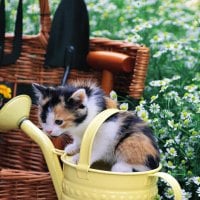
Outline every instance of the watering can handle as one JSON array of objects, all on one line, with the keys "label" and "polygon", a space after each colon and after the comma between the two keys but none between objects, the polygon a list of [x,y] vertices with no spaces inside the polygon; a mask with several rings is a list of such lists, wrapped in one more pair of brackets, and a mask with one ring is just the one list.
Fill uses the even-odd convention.
[{"label": "watering can handle", "polygon": [[157,173],[149,175],[150,176],[160,177],[161,178],[165,180],[171,187],[174,193],[174,200],[182,200],[182,198],[181,189],[179,184],[176,179],[169,174],[168,174],[164,172],[157,172]]},{"label": "watering can handle", "polygon": [[84,134],[81,145],[80,156],[77,168],[79,172],[83,172],[83,176],[87,176],[87,173],[90,167],[90,161],[92,148],[94,139],[97,132],[100,127],[105,120],[114,114],[119,112],[123,112],[123,111],[116,109],[109,109],[105,110],[96,116],[93,120],[88,126]]}]

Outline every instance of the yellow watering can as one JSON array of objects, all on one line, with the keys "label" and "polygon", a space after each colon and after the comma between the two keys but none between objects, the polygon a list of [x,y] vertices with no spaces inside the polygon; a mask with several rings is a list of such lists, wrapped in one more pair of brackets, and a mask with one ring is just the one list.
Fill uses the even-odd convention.
[{"label": "yellow watering can", "polygon": [[70,157],[63,153],[62,153],[61,158],[63,165],[63,171],[61,167],[56,150],[48,137],[28,119],[31,105],[30,97],[25,95],[20,95],[9,101],[0,111],[0,130],[8,130],[16,128],[20,128],[32,139],[39,145],[43,153],[49,169],[56,192],[57,196],[59,200],[82,200],[83,198],[86,200],[152,200],[156,198],[158,192],[157,183],[158,176],[159,177],[163,178],[172,188],[174,192],[174,200],[182,200],[181,189],[177,181],[170,175],[161,171],[161,166],[153,170],[142,172],[123,173],[100,170],[90,168],[90,159],[93,142],[96,132],[103,122],[110,116],[120,111],[116,109],[108,109],[99,114],[89,125],[84,135],[81,146],[79,163],[77,165],[70,162]]}]

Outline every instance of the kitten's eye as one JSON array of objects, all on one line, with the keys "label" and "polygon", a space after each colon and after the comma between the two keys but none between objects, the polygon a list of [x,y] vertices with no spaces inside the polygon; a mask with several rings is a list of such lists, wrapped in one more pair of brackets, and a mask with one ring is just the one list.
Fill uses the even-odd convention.
[{"label": "kitten's eye", "polygon": [[82,103],[79,107],[79,109],[81,109],[85,108],[85,107]]},{"label": "kitten's eye", "polygon": [[63,123],[63,120],[55,120],[55,124],[60,125]]}]

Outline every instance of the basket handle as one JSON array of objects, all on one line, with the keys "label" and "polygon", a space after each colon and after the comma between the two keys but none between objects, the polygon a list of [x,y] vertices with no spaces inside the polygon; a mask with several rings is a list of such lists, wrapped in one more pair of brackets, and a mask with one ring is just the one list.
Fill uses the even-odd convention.
[{"label": "basket handle", "polygon": [[114,114],[119,112],[123,112],[123,111],[116,109],[108,109],[106,110],[105,110],[96,116],[88,126],[84,134],[82,141],[80,150],[80,154],[79,161],[77,165],[77,170],[78,176],[83,178],[87,178],[87,173],[90,167],[90,161],[92,148],[94,139],[97,132],[100,127],[105,120]]},{"label": "basket handle", "polygon": [[182,200],[182,195],[180,186],[176,179],[169,174],[168,174],[164,172],[157,172],[157,173],[149,175],[150,176],[158,177],[164,179],[171,187],[174,193],[174,200]]},{"label": "basket handle", "polygon": [[51,14],[49,5],[49,1],[47,0],[39,0],[40,12],[40,27],[41,25],[40,33],[42,33],[45,37],[47,39],[49,38],[49,34],[51,26]]}]

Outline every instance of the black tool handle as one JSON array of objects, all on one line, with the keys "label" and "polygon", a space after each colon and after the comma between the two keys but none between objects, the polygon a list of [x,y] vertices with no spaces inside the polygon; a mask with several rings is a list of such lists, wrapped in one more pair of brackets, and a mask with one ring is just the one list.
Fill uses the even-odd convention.
[{"label": "black tool handle", "polygon": [[9,54],[4,54],[4,49],[5,31],[5,25],[6,27],[5,18],[5,0],[2,0],[0,6],[0,64],[3,65],[7,65],[15,63],[15,62],[18,58],[20,56],[22,43],[23,21],[23,9],[22,0],[19,0],[19,4],[18,4],[16,20],[15,26],[15,30],[13,42],[13,48],[11,53]]},{"label": "black tool handle", "polygon": [[4,48],[5,32],[5,25],[6,27],[5,20],[5,0],[1,0],[0,3],[0,63],[2,62],[3,58]]},{"label": "black tool handle", "polygon": [[71,45],[66,47],[65,60],[65,69],[61,84],[63,86],[64,86],[66,82],[70,72],[71,67],[72,68],[74,61],[75,50],[74,46]]}]

